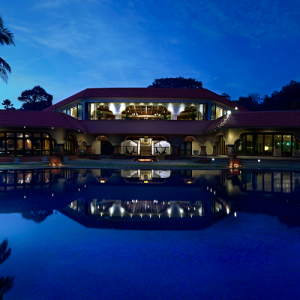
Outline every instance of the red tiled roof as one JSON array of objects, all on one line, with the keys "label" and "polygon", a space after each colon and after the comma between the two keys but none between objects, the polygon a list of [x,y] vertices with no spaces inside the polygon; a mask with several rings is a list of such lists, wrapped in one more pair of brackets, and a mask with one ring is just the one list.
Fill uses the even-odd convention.
[{"label": "red tiled roof", "polygon": [[260,112],[249,112],[233,113],[229,115],[224,116],[214,121],[210,124],[206,130],[206,132],[217,129],[222,128],[230,128],[253,127],[300,127],[300,111],[262,111]]},{"label": "red tiled roof", "polygon": [[61,101],[45,109],[44,111],[53,111],[61,107],[78,99],[83,98],[88,98],[107,97],[111,98],[115,97],[134,98],[177,98],[200,99],[211,99],[229,106],[232,107],[237,107],[241,111],[248,111],[247,109],[209,90],[205,89],[183,89],[161,88],[90,88],[84,90]]},{"label": "red tiled roof", "polygon": [[0,126],[10,126],[21,127],[25,126],[30,127],[51,127],[66,128],[80,130],[85,132],[86,130],[84,126],[78,120],[67,115],[62,113],[47,112],[41,111],[12,110],[0,110]]}]

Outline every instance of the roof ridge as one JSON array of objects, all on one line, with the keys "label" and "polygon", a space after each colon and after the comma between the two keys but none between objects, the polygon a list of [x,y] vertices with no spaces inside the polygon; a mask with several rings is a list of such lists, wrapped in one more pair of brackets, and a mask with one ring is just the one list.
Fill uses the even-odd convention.
[{"label": "roof ridge", "polygon": [[79,123],[85,130],[86,132],[87,130],[83,124],[79,120],[68,115],[62,112],[55,112],[58,113],[62,114],[67,122],[74,128],[75,128],[74,124],[72,124],[71,120]]}]

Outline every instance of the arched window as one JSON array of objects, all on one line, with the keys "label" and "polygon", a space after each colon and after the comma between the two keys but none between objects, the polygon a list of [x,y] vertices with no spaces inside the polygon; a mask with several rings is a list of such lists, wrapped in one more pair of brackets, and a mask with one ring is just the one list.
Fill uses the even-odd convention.
[{"label": "arched window", "polygon": [[26,132],[0,132],[0,156],[21,156],[28,155],[26,156],[37,155],[51,155],[55,144],[54,140],[51,137],[48,133]]}]

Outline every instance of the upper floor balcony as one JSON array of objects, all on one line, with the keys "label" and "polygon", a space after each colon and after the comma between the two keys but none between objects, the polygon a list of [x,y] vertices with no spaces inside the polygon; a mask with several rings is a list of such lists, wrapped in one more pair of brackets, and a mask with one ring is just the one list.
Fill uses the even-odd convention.
[{"label": "upper floor balcony", "polygon": [[76,105],[61,111],[71,116],[80,120],[111,120],[115,119],[130,120],[195,120],[204,121],[217,119],[225,115],[230,112],[236,110],[231,108],[218,106],[217,104],[213,103],[174,103],[116,103],[85,102],[81,103],[77,103]]}]

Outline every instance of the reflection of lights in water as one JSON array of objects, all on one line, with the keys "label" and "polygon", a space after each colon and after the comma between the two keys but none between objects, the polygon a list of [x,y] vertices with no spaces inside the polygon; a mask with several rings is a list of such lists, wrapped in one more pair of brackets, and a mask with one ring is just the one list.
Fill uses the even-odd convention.
[{"label": "reflection of lights in water", "polygon": [[184,211],[181,207],[179,210],[180,214],[183,214]]},{"label": "reflection of lights in water", "polygon": [[238,216],[237,215],[236,211],[235,213],[234,211],[234,217]]},{"label": "reflection of lights in water", "polygon": [[52,197],[54,197],[54,194],[52,194]]},{"label": "reflection of lights in water", "polygon": [[201,206],[198,210],[200,216],[202,216],[202,208]]},{"label": "reflection of lights in water", "polygon": [[24,200],[26,197],[27,196],[24,196]]},{"label": "reflection of lights in water", "polygon": [[148,183],[148,181],[144,181],[144,183]]},{"label": "reflection of lights in water", "polygon": [[229,207],[226,207],[226,213],[229,214],[230,212],[230,211]]},{"label": "reflection of lights in water", "polygon": [[105,180],[100,180],[100,183],[105,183]]}]

